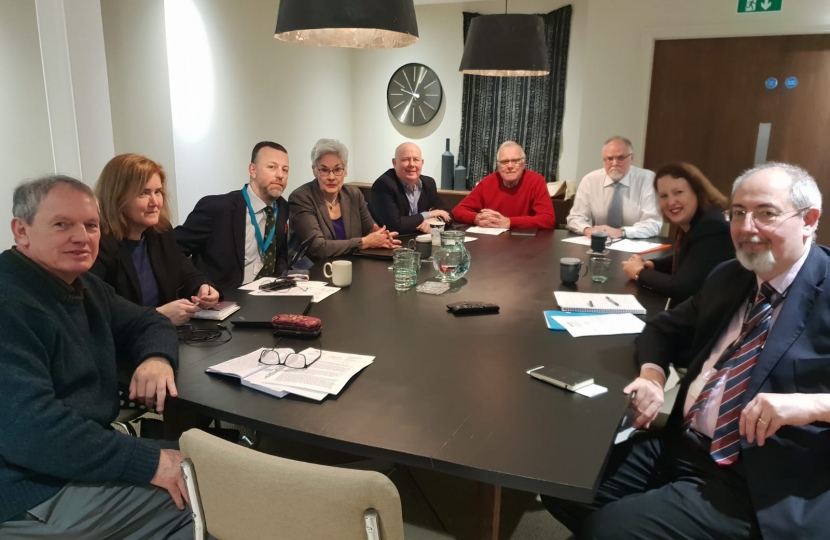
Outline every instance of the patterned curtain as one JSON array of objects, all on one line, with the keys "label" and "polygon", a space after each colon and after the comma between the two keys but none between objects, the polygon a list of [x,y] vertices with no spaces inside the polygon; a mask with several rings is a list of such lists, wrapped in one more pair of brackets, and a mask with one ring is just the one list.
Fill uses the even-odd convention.
[{"label": "patterned curtain", "polygon": [[[493,172],[498,148],[505,140],[514,140],[522,146],[527,156],[527,167],[543,175],[549,183],[556,180],[565,100],[565,89],[570,27],[572,7],[568,5],[542,16],[544,23],[551,71],[548,76],[534,77],[496,77],[464,75],[462,102],[462,120],[458,155],[460,163],[467,167],[467,188],[471,189],[485,176]],[[471,20],[481,14],[464,12],[464,37],[465,43]]]}]

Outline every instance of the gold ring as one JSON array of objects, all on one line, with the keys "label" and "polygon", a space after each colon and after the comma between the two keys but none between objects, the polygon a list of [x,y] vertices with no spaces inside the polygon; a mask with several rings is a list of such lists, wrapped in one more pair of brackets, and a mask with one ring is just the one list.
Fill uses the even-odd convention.
[{"label": "gold ring", "polygon": [[769,425],[769,422],[763,420],[759,418],[758,421],[759,422],[763,424],[764,425]]}]

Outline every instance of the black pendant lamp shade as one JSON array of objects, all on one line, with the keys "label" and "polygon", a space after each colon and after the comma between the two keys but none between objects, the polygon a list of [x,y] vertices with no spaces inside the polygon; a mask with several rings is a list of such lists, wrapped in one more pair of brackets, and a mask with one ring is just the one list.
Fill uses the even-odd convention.
[{"label": "black pendant lamp shade", "polygon": [[398,48],[410,45],[418,41],[418,31],[413,0],[280,0],[275,38],[288,42],[319,46],[361,48]]},{"label": "black pendant lamp shade", "polygon": [[523,14],[479,15],[471,20],[459,72],[472,75],[501,76],[537,76],[546,75],[550,73],[543,19],[537,15]]}]

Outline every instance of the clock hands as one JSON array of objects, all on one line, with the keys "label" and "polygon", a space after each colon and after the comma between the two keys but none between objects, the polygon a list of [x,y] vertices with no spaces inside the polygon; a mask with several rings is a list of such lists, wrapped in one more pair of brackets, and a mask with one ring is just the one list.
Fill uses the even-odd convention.
[{"label": "clock hands", "polygon": [[401,91],[408,94],[412,96],[416,99],[420,99],[420,95],[418,93],[414,93],[406,90],[401,87]]},{"label": "clock hands", "polygon": [[425,66],[413,64],[400,69],[390,80],[387,96],[389,110],[398,121],[407,125],[423,125],[434,117],[441,103],[441,85],[436,75]]}]

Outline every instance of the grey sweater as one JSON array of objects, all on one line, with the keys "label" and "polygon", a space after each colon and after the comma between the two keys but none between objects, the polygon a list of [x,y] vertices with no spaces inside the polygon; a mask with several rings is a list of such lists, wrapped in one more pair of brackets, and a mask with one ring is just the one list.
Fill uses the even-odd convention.
[{"label": "grey sweater", "polygon": [[71,287],[13,248],[0,254],[0,313],[4,314],[0,328],[0,524],[53,497],[67,482],[119,482],[135,484],[149,484],[157,467],[160,451],[158,442],[125,436],[108,428],[120,410],[117,389],[116,358],[136,365],[151,356],[165,357],[176,369],[178,354],[176,330],[168,319],[154,310],[138,306],[117,296],[111,287],[90,274],[79,277]]}]

